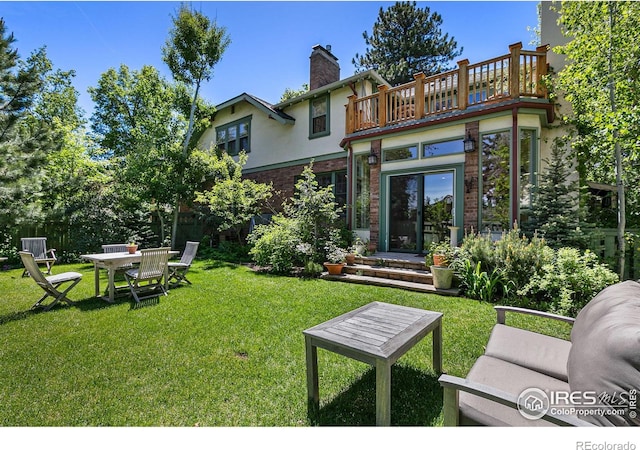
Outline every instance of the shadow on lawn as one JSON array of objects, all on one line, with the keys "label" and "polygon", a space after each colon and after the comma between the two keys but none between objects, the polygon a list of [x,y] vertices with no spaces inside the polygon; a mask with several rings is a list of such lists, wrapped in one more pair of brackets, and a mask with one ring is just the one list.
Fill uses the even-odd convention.
[{"label": "shadow on lawn", "polygon": [[[442,389],[437,381],[438,377],[409,367],[394,365],[392,369],[391,418],[391,426],[430,426],[438,417],[442,409]],[[371,368],[363,376],[325,405],[321,407],[318,413],[309,412],[309,419],[312,425],[321,426],[375,426],[376,422],[375,379],[375,369]],[[319,390],[322,394],[322,382]]]}]

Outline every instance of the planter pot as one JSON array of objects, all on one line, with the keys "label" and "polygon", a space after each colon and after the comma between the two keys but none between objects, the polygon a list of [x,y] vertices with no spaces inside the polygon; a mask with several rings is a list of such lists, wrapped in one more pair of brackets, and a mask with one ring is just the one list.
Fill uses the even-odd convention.
[{"label": "planter pot", "polygon": [[433,257],[433,262],[435,266],[447,266],[446,260],[446,256],[444,255],[434,254]]},{"label": "planter pot", "polygon": [[138,246],[136,245],[127,245],[126,248],[129,254],[134,254],[137,250]]},{"label": "planter pot", "polygon": [[433,264],[430,268],[433,278],[433,284],[436,289],[450,289],[452,285],[454,270],[450,268],[446,267],[439,267]]},{"label": "planter pot", "polygon": [[355,263],[355,259],[356,255],[352,253],[350,253],[345,256],[346,263],[349,265],[354,265]]},{"label": "planter pot", "polygon": [[343,263],[333,263],[325,262],[324,265],[327,269],[328,273],[331,275],[338,275],[342,273],[342,269],[347,264]]}]

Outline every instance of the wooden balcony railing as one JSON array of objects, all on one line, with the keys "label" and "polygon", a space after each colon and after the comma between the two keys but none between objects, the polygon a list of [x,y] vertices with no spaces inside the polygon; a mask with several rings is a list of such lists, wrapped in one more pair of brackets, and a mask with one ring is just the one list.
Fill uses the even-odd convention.
[{"label": "wooden balcony railing", "polygon": [[522,43],[510,45],[510,53],[485,61],[471,65],[466,59],[458,62],[458,69],[428,77],[421,73],[414,75],[414,81],[390,88],[384,85],[378,86],[378,93],[359,98],[355,95],[350,96],[347,108],[346,134],[368,129],[387,126],[457,110],[464,110],[473,106],[516,98],[547,98],[547,92],[542,81],[547,72],[546,56],[549,46],[540,46],[534,51],[522,50]]}]

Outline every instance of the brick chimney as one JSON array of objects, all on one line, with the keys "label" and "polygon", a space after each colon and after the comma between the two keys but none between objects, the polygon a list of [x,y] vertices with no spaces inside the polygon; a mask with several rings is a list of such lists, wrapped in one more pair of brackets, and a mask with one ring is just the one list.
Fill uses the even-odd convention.
[{"label": "brick chimney", "polygon": [[337,58],[331,53],[331,46],[327,44],[326,48],[320,45],[316,45],[312,48],[312,52],[310,58],[310,80],[309,87],[311,91],[334,82],[340,80],[340,69]]}]

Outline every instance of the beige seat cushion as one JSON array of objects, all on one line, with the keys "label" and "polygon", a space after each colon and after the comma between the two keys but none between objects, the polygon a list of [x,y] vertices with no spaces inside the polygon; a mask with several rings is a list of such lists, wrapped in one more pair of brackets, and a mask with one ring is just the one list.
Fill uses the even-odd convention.
[{"label": "beige seat cushion", "polygon": [[485,355],[504,360],[564,381],[568,381],[567,370],[567,362],[571,346],[571,342],[529,331],[504,325],[498,324],[494,327],[485,351]]},{"label": "beige seat cushion", "polygon": [[[535,387],[546,390],[568,391],[569,384],[560,380],[506,361],[488,356],[480,356],[467,376],[468,380],[490,386],[509,393],[517,397],[526,389]],[[517,426],[555,426],[551,423],[541,420],[530,420],[521,415],[519,410],[460,391],[459,401],[462,425]]]}]

